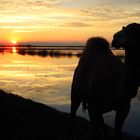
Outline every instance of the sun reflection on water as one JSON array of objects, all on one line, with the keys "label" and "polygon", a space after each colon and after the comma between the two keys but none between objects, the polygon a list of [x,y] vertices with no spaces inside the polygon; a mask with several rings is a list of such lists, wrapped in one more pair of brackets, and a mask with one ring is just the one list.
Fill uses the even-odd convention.
[{"label": "sun reflection on water", "polygon": [[15,53],[17,52],[16,47],[12,47],[12,52]]}]

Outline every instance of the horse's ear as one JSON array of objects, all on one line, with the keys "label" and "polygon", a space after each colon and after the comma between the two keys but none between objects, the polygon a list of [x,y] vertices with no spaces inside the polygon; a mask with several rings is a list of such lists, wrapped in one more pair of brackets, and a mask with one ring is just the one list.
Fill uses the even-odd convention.
[{"label": "horse's ear", "polygon": [[123,30],[127,27],[123,26],[122,29]]}]

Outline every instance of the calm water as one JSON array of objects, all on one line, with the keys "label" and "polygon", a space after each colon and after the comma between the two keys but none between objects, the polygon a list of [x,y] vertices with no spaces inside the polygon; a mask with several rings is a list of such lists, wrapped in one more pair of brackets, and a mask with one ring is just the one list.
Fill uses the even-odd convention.
[{"label": "calm water", "polygon": [[[28,55],[24,56],[14,53],[5,53],[4,55],[0,53],[0,89],[17,94],[26,98],[32,99],[32,100],[47,104],[48,105],[58,109],[62,111],[69,112],[70,100],[70,91],[73,73],[78,62],[79,58],[77,57],[62,57],[58,58],[54,57],[46,57],[32,56]],[[140,95],[139,92],[137,96],[132,102],[132,106],[131,111],[124,125],[124,131],[131,134],[135,135],[140,136],[139,130],[140,128]],[[113,127],[113,123],[114,117],[115,112],[111,112],[104,115],[106,123]],[[80,108],[78,112],[78,114],[87,118],[88,120],[88,114],[86,113],[82,113],[81,108]],[[118,53],[118,51],[114,51],[114,53]]]}]

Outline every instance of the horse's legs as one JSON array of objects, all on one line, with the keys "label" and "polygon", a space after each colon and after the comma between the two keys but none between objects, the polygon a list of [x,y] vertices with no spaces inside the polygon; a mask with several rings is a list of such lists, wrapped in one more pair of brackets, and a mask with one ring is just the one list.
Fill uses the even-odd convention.
[{"label": "horse's legs", "polygon": [[121,139],[122,135],[122,128],[125,120],[128,115],[130,108],[130,102],[126,102],[128,103],[123,103],[123,105],[121,105],[119,109],[116,111],[115,122],[115,138],[117,139]]},{"label": "horse's legs", "polygon": [[71,101],[71,108],[70,112],[72,121],[76,120],[75,119],[76,113],[82,101],[82,99],[80,98],[72,98]]},{"label": "horse's legs", "polygon": [[71,101],[70,116],[70,120],[69,124],[70,122],[66,136],[66,139],[69,140],[74,139],[74,134],[73,130],[75,125],[75,121],[76,113],[80,105],[80,104],[82,101],[81,97],[80,97],[76,94],[77,95],[73,94],[71,97]]},{"label": "horse's legs", "polygon": [[99,139],[101,135],[101,130],[105,132],[104,118],[103,118],[102,114],[96,113],[91,110],[93,109],[88,109],[88,113],[90,118],[94,133],[95,137],[97,137]]}]

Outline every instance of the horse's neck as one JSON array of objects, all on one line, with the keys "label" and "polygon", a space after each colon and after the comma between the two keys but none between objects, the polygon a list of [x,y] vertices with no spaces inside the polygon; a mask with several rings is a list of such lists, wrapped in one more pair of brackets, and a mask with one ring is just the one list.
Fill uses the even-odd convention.
[{"label": "horse's neck", "polygon": [[[140,84],[140,62],[139,55],[139,51],[135,50],[135,46],[133,50],[132,49],[130,50],[125,50],[125,56],[124,69],[125,75],[127,75],[126,77],[131,79],[133,82],[133,80],[139,82]],[[132,45],[131,49],[133,47]]]},{"label": "horse's neck", "polygon": [[125,64],[128,66],[130,66],[130,68],[135,68],[135,65],[136,67],[138,60],[139,62],[139,54],[140,56],[139,51],[137,51],[135,46],[128,46],[128,47],[125,51]]}]

